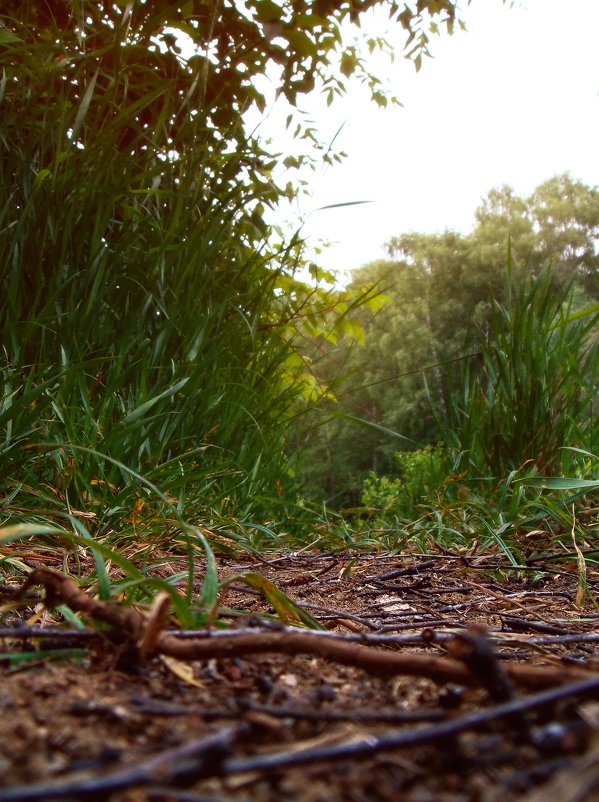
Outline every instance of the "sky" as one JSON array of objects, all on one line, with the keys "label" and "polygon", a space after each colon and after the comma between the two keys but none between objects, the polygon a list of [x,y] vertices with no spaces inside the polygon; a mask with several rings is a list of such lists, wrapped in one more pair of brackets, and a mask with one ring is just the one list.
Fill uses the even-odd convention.
[{"label": "sky", "polygon": [[[475,210],[489,190],[507,183],[524,196],[549,177],[566,171],[590,185],[599,185],[599,0],[519,0],[513,8],[499,0],[475,0],[461,13],[469,30],[434,38],[431,49],[435,58],[425,60],[419,73],[405,60],[378,63],[388,84],[403,103],[403,108],[378,109],[361,86],[352,85],[347,96],[328,109],[321,99],[309,97],[299,105],[311,115],[323,139],[331,138],[343,126],[334,145],[349,154],[342,164],[303,176],[310,181],[310,192],[287,216],[293,226],[303,218],[302,234],[315,246],[324,240],[333,243],[319,257],[318,262],[327,269],[346,271],[385,256],[384,243],[407,231],[436,232],[451,229],[467,232],[473,226]],[[367,200],[368,204],[318,211],[319,206]],[[275,111],[264,127],[275,131],[278,117]]]}]

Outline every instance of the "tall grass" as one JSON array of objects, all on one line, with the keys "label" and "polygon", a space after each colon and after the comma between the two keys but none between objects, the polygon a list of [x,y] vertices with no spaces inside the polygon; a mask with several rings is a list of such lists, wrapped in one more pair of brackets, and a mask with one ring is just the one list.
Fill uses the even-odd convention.
[{"label": "tall grass", "polygon": [[[424,549],[449,547],[495,549],[513,565],[522,565],[529,555],[561,548],[568,552],[573,529],[584,548],[593,548],[597,525],[584,526],[597,512],[584,496],[597,490],[597,427],[593,420],[593,402],[596,406],[599,350],[596,334],[598,318],[597,307],[573,310],[573,288],[556,285],[548,268],[515,289],[509,280],[506,306],[495,301],[491,327],[478,362],[470,365],[457,376],[450,399],[450,414],[444,442],[436,448],[396,455],[402,470],[400,478],[371,475],[365,483],[357,525],[377,532],[378,539],[392,547],[394,540]],[[573,522],[572,503],[577,511]]]},{"label": "tall grass", "polygon": [[515,290],[508,281],[508,299],[504,308],[495,300],[491,329],[482,353],[482,364],[470,366],[458,382],[458,390],[453,394],[447,440],[451,449],[461,453],[470,473],[502,480],[516,469],[547,475],[567,472],[576,456],[571,447],[592,449],[598,433],[593,424],[593,402],[596,397],[599,357],[598,342],[591,337],[599,320],[596,310],[587,315],[576,315],[572,307],[572,287],[560,287],[552,280],[551,271],[547,269]]},{"label": "tall grass", "polygon": [[273,187],[249,178],[245,165],[260,155],[257,147],[234,130],[217,133],[202,113],[200,66],[180,64],[172,54],[141,52],[126,29],[113,31],[113,41],[77,40],[78,29],[34,28],[35,4],[23,3],[22,24],[12,19],[0,52],[0,378],[0,482],[8,515],[25,515],[33,509],[97,510],[99,531],[111,529],[116,515],[143,508],[145,491],[119,463],[159,485],[185,514],[235,512],[250,518],[264,497],[278,498],[286,479],[285,432],[278,423],[297,400],[299,389],[286,367],[292,350],[286,328],[293,303],[275,290],[282,273],[293,271],[292,251],[261,241],[259,206],[273,200]]}]

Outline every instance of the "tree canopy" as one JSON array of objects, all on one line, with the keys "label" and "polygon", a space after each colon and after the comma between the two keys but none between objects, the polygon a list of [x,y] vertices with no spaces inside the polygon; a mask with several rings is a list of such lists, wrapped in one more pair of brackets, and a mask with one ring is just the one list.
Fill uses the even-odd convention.
[{"label": "tree canopy", "polygon": [[[123,2],[29,0],[22,2],[6,1],[0,17],[0,44],[6,49],[4,62],[8,80],[3,87],[9,100],[11,83],[18,71],[22,82],[24,74],[18,47],[35,48],[39,61],[36,78],[46,75],[45,92],[59,91],[66,114],[70,108],[80,113],[71,119],[77,139],[87,130],[101,136],[118,120],[121,131],[115,145],[120,151],[151,150],[165,154],[206,137],[216,149],[232,143],[245,146],[248,138],[243,126],[243,115],[252,105],[264,110],[266,100],[255,79],[267,75],[278,93],[295,107],[298,97],[317,89],[326,92],[331,100],[345,89],[347,77],[354,75],[369,83],[375,102],[386,103],[380,79],[369,71],[366,54],[387,44],[381,40],[366,40],[363,50],[343,42],[342,26],[347,22],[359,27],[363,13],[378,6],[386,10],[402,34],[394,44],[418,65],[428,52],[431,33],[445,29],[451,33],[458,21],[455,0],[418,0],[415,6],[384,0],[302,0],[278,3],[268,0],[237,3],[226,0]],[[256,161],[247,167],[258,176],[268,174],[267,166]],[[181,36],[191,44],[194,55],[182,57]],[[97,104],[102,95],[113,101],[109,104]],[[189,124],[198,115],[202,126]],[[126,125],[122,117],[123,107],[127,116]]]}]

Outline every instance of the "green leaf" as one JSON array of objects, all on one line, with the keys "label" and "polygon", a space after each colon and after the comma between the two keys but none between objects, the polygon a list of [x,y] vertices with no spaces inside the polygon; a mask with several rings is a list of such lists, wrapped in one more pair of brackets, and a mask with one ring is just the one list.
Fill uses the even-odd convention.
[{"label": "green leaf", "polygon": [[226,586],[234,582],[240,582],[247,585],[260,592],[265,599],[272,605],[282,623],[302,624],[307,627],[317,630],[326,630],[323,626],[298,604],[291,599],[273,583],[261,574],[248,572],[230,577],[222,585]]},{"label": "green leaf", "polygon": [[333,414],[336,417],[353,422],[365,427],[374,429],[396,438],[412,443],[416,444],[416,441],[380,424],[368,420],[360,417],[338,411],[334,411]]},{"label": "green leaf", "polygon": [[80,660],[85,658],[86,654],[86,650],[81,648],[65,648],[63,649],[57,649],[38,651],[32,651],[9,653],[2,653],[0,656],[0,663],[5,660],[11,666],[16,666],[37,661]]},{"label": "green leaf", "polygon": [[93,95],[96,83],[99,73],[99,67],[94,74],[86,89],[80,104],[73,126],[71,138],[75,143],[88,111]]},{"label": "green leaf", "polygon": [[83,524],[75,516],[71,515],[70,518],[72,524],[82,538],[89,542],[89,547],[94,559],[98,581],[98,592],[101,600],[109,600],[112,594],[111,589],[111,582],[106,568],[106,564],[101,554],[95,547],[95,542]]},{"label": "green leaf", "polygon": [[66,604],[62,604],[56,607],[57,610],[69,624],[75,628],[80,630],[85,629],[85,625],[81,619],[79,614],[73,612]]},{"label": "green leaf", "polygon": [[304,57],[315,56],[317,49],[313,40],[301,30],[293,30],[285,31],[285,35],[289,43],[297,53]]},{"label": "green leaf", "polygon": [[567,316],[564,321],[560,321],[553,326],[552,329],[556,329],[557,328],[564,323],[568,323],[590,315],[599,315],[599,303],[585,307]]},{"label": "green leaf", "polygon": [[[219,587],[217,565],[214,553],[205,535],[196,527],[186,527],[190,534],[192,542],[196,538],[205,556],[206,562],[206,568],[202,584],[201,591],[194,605],[194,609],[197,609],[203,613],[212,616],[216,610],[218,599]],[[192,576],[188,586],[193,590],[193,583],[194,577]]]},{"label": "green leaf", "polygon": [[166,389],[161,393],[145,402],[131,412],[124,418],[123,423],[125,425],[129,425],[136,422],[140,419],[161,400],[173,396],[189,381],[189,377],[188,377],[181,380],[171,387]]},{"label": "green leaf", "polygon": [[341,57],[340,68],[341,73],[347,77],[350,77],[355,71],[358,64],[358,60],[354,53],[349,52],[345,52]]},{"label": "green leaf", "polygon": [[270,0],[257,0],[254,6],[256,17],[261,23],[271,23],[280,20],[283,10],[282,6]]},{"label": "green leaf", "polygon": [[0,46],[4,46],[16,43],[22,41],[18,36],[4,27],[0,26]]},{"label": "green leaf", "polygon": [[334,204],[329,204],[318,208],[314,211],[323,211],[323,210],[339,208],[360,205],[373,203],[375,201],[367,200],[359,200],[361,201],[356,201],[342,202]]},{"label": "green leaf", "polygon": [[599,490],[599,480],[578,479],[574,479],[559,477],[533,477],[516,480],[526,486],[548,489],[569,491],[574,490],[586,490],[590,491]]}]

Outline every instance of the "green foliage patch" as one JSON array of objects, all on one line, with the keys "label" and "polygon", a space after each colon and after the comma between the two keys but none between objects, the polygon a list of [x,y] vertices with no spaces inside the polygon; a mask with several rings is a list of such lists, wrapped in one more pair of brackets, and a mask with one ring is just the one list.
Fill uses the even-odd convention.
[{"label": "green foliage patch", "polygon": [[[470,458],[481,473],[501,479],[526,460],[546,462],[545,449],[555,456],[560,446],[580,446],[593,451],[597,428],[592,426],[591,396],[596,377],[596,350],[582,347],[597,341],[596,324],[599,261],[595,250],[599,227],[599,192],[565,174],[544,182],[527,198],[518,198],[508,186],[490,192],[476,213],[476,223],[470,235],[447,231],[441,234],[408,233],[392,239],[388,246],[394,261],[377,261],[354,272],[352,288],[377,287],[388,301],[375,313],[365,309],[359,312],[365,335],[363,347],[346,348],[314,339],[307,349],[319,380],[331,387],[337,399],[308,420],[300,435],[305,457],[306,496],[340,506],[358,504],[363,483],[370,472],[396,479],[402,475],[395,453],[445,441],[449,429],[454,433],[450,446],[460,452],[458,429],[469,424],[487,433]],[[464,450],[473,448],[477,435],[463,432]],[[477,413],[469,396],[476,385],[481,410]],[[512,437],[512,446],[504,442],[504,458],[499,459],[499,441]],[[550,272],[543,284],[534,282],[546,269]],[[510,271],[506,271],[507,248],[511,249]],[[485,381],[489,388],[484,400],[481,394]],[[513,426],[512,412],[520,428]]]},{"label": "green foliage patch", "polygon": [[[233,514],[241,521],[253,516],[283,520],[290,514],[285,498],[291,482],[284,421],[319,389],[295,343],[298,319],[318,333],[321,309],[339,311],[330,328],[347,326],[343,318],[356,300],[323,284],[314,288],[294,276],[303,263],[299,238],[284,242],[264,224],[263,212],[291,191],[274,183],[271,173],[276,161],[243,127],[244,97],[260,101],[236,67],[238,58],[249,58],[254,29],[247,23],[238,34],[240,47],[225,54],[214,69],[200,53],[185,61],[168,27],[192,33],[198,47],[206,47],[237,10],[206,4],[192,17],[173,3],[135,4],[124,12],[93,2],[68,5],[52,14],[45,3],[31,2],[3,6],[2,30],[11,31],[0,52],[1,85],[0,148],[0,378],[0,478],[7,515],[80,511],[90,515],[95,534],[103,535],[130,523],[134,531],[152,507],[147,493],[132,476],[140,473],[162,487],[186,515],[204,514],[209,521]],[[290,55],[284,86],[306,67],[297,53]],[[253,74],[265,68],[260,59],[252,62]]]},{"label": "green foliage patch", "polygon": [[505,308],[495,301],[488,338],[483,348],[480,366],[469,365],[458,384],[461,389],[452,394],[447,437],[452,448],[464,454],[469,470],[494,477],[504,477],[514,470],[534,471],[546,475],[563,470],[574,455],[566,446],[592,446],[593,430],[593,408],[599,365],[599,343],[592,340],[599,318],[597,311],[582,316],[572,315],[572,287],[557,288],[548,269],[514,291],[508,274],[508,294]]},{"label": "green foliage patch", "polygon": [[[596,379],[595,318],[580,311],[597,300],[598,193],[564,175],[545,183],[528,199],[517,199],[508,187],[493,191],[480,208],[472,236],[406,234],[389,243],[391,261],[365,267],[344,290],[314,264],[306,264],[300,236],[286,237],[266,224],[268,211],[301,190],[275,178],[281,163],[292,169],[337,158],[298,109],[298,97],[317,88],[332,102],[352,75],[366,83],[379,106],[393,100],[367,66],[366,53],[390,48],[383,40],[346,44],[340,30],[375,5],[385,6],[396,21],[405,55],[419,67],[432,33],[459,23],[455,1],[423,0],[415,8],[379,0],[240,4],[190,3],[9,2],[0,16],[0,511],[0,564],[5,571],[26,572],[32,557],[63,554],[65,570],[81,574],[100,596],[146,605],[158,590],[168,594],[179,624],[188,627],[215,623],[226,584],[219,584],[214,553],[296,548],[409,549],[494,544],[519,565],[518,527],[553,520],[556,543],[571,523],[555,497],[536,489],[531,499],[518,479],[556,484],[560,469],[581,492],[594,488],[594,459],[563,447],[594,448],[591,405]],[[307,149],[298,157],[275,153],[245,126],[244,113],[266,107],[265,75],[290,107],[288,126]],[[314,627],[312,617],[254,572],[235,577],[261,592],[282,619]],[[183,561],[187,568],[165,580],[150,573],[157,562]],[[299,498],[294,470],[298,454],[304,457],[307,500]],[[503,262],[508,235],[513,240],[513,285],[504,279]],[[526,284],[549,256],[555,269]],[[355,505],[348,516],[329,509],[330,503]],[[75,625],[82,623],[66,608],[60,612]],[[182,53],[181,36],[186,35],[192,55]],[[343,338],[364,344],[348,351]]]}]

